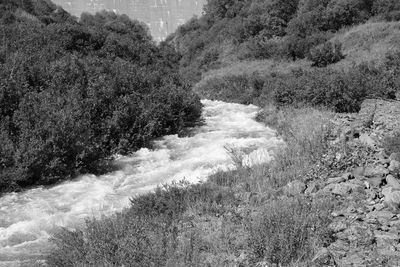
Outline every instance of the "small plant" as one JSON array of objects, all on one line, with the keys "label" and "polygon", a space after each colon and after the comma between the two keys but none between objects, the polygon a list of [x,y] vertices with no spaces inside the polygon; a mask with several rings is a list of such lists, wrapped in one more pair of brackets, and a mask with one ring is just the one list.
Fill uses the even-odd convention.
[{"label": "small plant", "polygon": [[385,150],[385,152],[389,155],[393,153],[400,153],[400,131],[398,131],[393,134],[393,135],[386,136],[383,141],[383,146]]},{"label": "small plant", "polygon": [[311,49],[307,59],[311,60],[313,62],[313,66],[320,67],[324,67],[331,64],[338,62],[344,58],[344,56],[342,53],[342,47],[341,43],[337,42],[333,43],[329,41],[328,41]]}]

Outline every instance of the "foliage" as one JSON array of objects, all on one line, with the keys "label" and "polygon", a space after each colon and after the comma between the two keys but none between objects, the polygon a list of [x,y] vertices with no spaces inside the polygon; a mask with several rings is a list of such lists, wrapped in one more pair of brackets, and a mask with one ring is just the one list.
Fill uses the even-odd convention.
[{"label": "foliage", "polygon": [[94,15],[84,14],[79,23],[60,8],[48,1],[41,0],[35,1],[2,1],[0,9],[7,19],[0,24],[0,38],[2,42],[0,48],[0,125],[0,177],[1,191],[10,190],[37,184],[51,184],[83,172],[95,172],[103,162],[115,153],[126,154],[144,146],[149,146],[152,139],[167,134],[177,133],[184,127],[193,125],[201,114],[201,104],[198,98],[191,93],[188,86],[183,83],[177,69],[180,57],[169,44],[163,43],[157,46],[152,40],[147,28],[141,23],[130,19],[125,15],[103,12]]},{"label": "foliage", "polygon": [[332,203],[326,199],[322,199],[310,200],[300,197],[286,198],[270,202],[261,207],[261,214],[253,217],[249,229],[249,245],[255,262],[265,259],[268,263],[286,266],[292,263],[303,261],[315,253],[315,249],[324,244],[329,244],[332,234],[328,227],[330,220],[330,213],[332,209]]},{"label": "foliage", "polygon": [[393,153],[400,153],[400,132],[398,131],[393,134],[385,137],[383,141],[383,145],[385,152],[389,155]]},{"label": "foliage", "polygon": [[[184,56],[180,62],[183,76],[191,83],[197,83],[201,78],[201,73],[192,74],[196,71],[206,71],[213,68],[213,65],[202,64],[209,61],[211,56],[219,62],[229,62],[233,59],[257,59],[274,58],[283,59],[288,58],[294,60],[309,57],[310,49],[326,42],[331,38],[333,34],[343,28],[362,23],[373,17],[377,20],[395,20],[399,19],[400,9],[399,2],[395,0],[326,0],[322,1],[308,0],[270,0],[266,1],[256,0],[240,0],[236,1],[222,0],[209,0],[205,7],[203,16],[194,18],[179,28],[169,39]],[[222,47],[214,54],[209,54],[214,47]]]},{"label": "foliage", "polygon": [[334,43],[328,42],[325,43],[315,47],[310,50],[310,53],[308,58],[313,62],[313,66],[321,67],[325,67],[330,64],[332,64],[338,62],[345,57],[342,53],[342,46],[341,44],[337,42]]}]

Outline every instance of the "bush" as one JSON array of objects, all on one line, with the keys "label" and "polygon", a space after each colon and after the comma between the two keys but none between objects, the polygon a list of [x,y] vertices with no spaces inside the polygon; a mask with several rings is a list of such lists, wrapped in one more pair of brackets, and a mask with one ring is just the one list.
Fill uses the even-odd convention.
[{"label": "bush", "polygon": [[326,67],[327,65],[332,64],[338,62],[344,58],[344,56],[342,53],[342,46],[341,44],[337,42],[333,43],[329,42],[325,42],[327,43],[322,44],[311,49],[309,54],[308,59],[312,61],[314,63],[311,65],[318,67]]},{"label": "bush", "polygon": [[300,197],[294,198],[283,198],[279,200],[269,202],[261,208],[261,214],[253,217],[249,226],[249,238],[248,242],[252,253],[253,262],[266,261],[270,264],[276,264],[280,266],[286,266],[292,263],[301,261],[310,260],[319,246],[328,244],[332,238],[332,234],[328,228],[331,221],[330,214],[332,210],[332,203],[327,199],[322,199],[310,200]]},{"label": "bush", "polygon": [[178,266],[173,264],[180,263],[184,266],[191,265],[198,266],[198,262],[195,254],[202,250],[202,238],[198,230],[190,228],[190,222],[183,214],[189,209],[194,209],[203,214],[222,214],[228,207],[236,205],[236,199],[231,190],[213,186],[209,183],[193,185],[183,182],[159,187],[154,191],[131,199],[131,206],[128,210],[113,216],[87,220],[84,229],[74,231],[63,229],[54,235],[51,240],[56,248],[47,256],[47,263],[51,266],[106,266],[110,265],[119,266]]},{"label": "bush", "polygon": [[389,155],[393,153],[400,153],[400,132],[398,131],[394,133],[394,134],[386,136],[383,141],[383,145],[385,152]]}]

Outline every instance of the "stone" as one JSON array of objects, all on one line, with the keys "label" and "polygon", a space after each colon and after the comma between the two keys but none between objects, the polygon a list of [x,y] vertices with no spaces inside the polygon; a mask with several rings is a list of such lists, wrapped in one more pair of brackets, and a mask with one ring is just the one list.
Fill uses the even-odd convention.
[{"label": "stone", "polygon": [[373,210],[379,211],[383,210],[385,206],[383,205],[385,204],[379,203],[377,205],[376,203],[373,207]]},{"label": "stone", "polygon": [[389,170],[384,167],[385,166],[379,165],[377,166],[367,166],[364,171],[364,176],[369,177],[374,177],[378,176],[378,177],[387,175],[388,173],[389,175]]},{"label": "stone", "polygon": [[335,266],[335,262],[332,255],[327,248],[321,248],[316,254],[312,260],[312,266]]},{"label": "stone", "polygon": [[286,185],[284,189],[284,193],[288,196],[295,196],[303,193],[306,189],[306,185],[302,182],[298,180],[297,180],[290,182]]},{"label": "stone", "polygon": [[375,188],[382,186],[383,182],[383,177],[371,177],[373,178],[368,178],[368,180],[367,180],[370,186],[370,187]]},{"label": "stone", "polygon": [[384,202],[394,209],[396,209],[399,207],[400,203],[400,190],[393,190],[393,188],[391,187],[387,187],[382,190],[382,193],[384,197]]},{"label": "stone", "polygon": [[342,231],[346,229],[347,229],[347,225],[342,221],[335,221],[329,225],[329,228],[335,233],[341,232]]},{"label": "stone", "polygon": [[356,177],[360,177],[364,176],[365,168],[363,167],[355,167],[357,168],[353,169],[352,174]]},{"label": "stone", "polygon": [[391,173],[396,174],[400,173],[400,162],[396,160],[391,160],[390,165],[388,169]]},{"label": "stone", "polygon": [[343,177],[332,177],[334,178],[329,178],[326,183],[327,184],[340,183],[345,181],[346,179]]},{"label": "stone", "polygon": [[318,191],[320,187],[318,183],[312,182],[307,185],[307,189],[303,192],[305,193],[303,194],[310,195],[317,192]]},{"label": "stone", "polygon": [[392,153],[389,157],[390,162],[391,160],[400,161],[400,152],[396,152],[398,153]]},{"label": "stone", "polygon": [[352,192],[352,188],[347,184],[343,183],[341,184],[335,184],[334,188],[332,189],[332,193],[336,195],[344,196],[351,193]]},{"label": "stone", "polygon": [[397,179],[392,175],[388,175],[386,178],[387,185],[392,187],[394,189],[400,190],[400,183],[398,179]]},{"label": "stone", "polygon": [[362,134],[361,134],[359,138],[360,142],[370,147],[375,147],[376,145],[376,143],[368,134],[364,133]]}]

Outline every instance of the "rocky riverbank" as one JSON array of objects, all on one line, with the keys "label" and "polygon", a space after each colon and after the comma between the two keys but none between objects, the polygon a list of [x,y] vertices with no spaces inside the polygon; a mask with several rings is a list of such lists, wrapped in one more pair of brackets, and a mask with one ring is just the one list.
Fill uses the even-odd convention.
[{"label": "rocky riverbank", "polygon": [[[383,138],[399,130],[400,120],[400,101],[365,100],[359,114],[336,114],[334,121],[338,134],[333,142],[345,146],[344,153],[354,153],[343,157],[354,162],[347,167],[345,172],[332,175],[324,182],[312,182],[304,186],[304,193],[313,196],[320,194],[332,194],[341,208],[331,213],[333,220],[329,227],[333,231],[334,241],[327,247],[321,249],[316,255],[313,261],[315,265],[324,266],[400,266],[400,216],[399,212],[400,204],[400,153],[386,153],[382,145]],[[337,157],[344,156],[337,152]],[[363,162],[358,162],[361,157]]]}]

